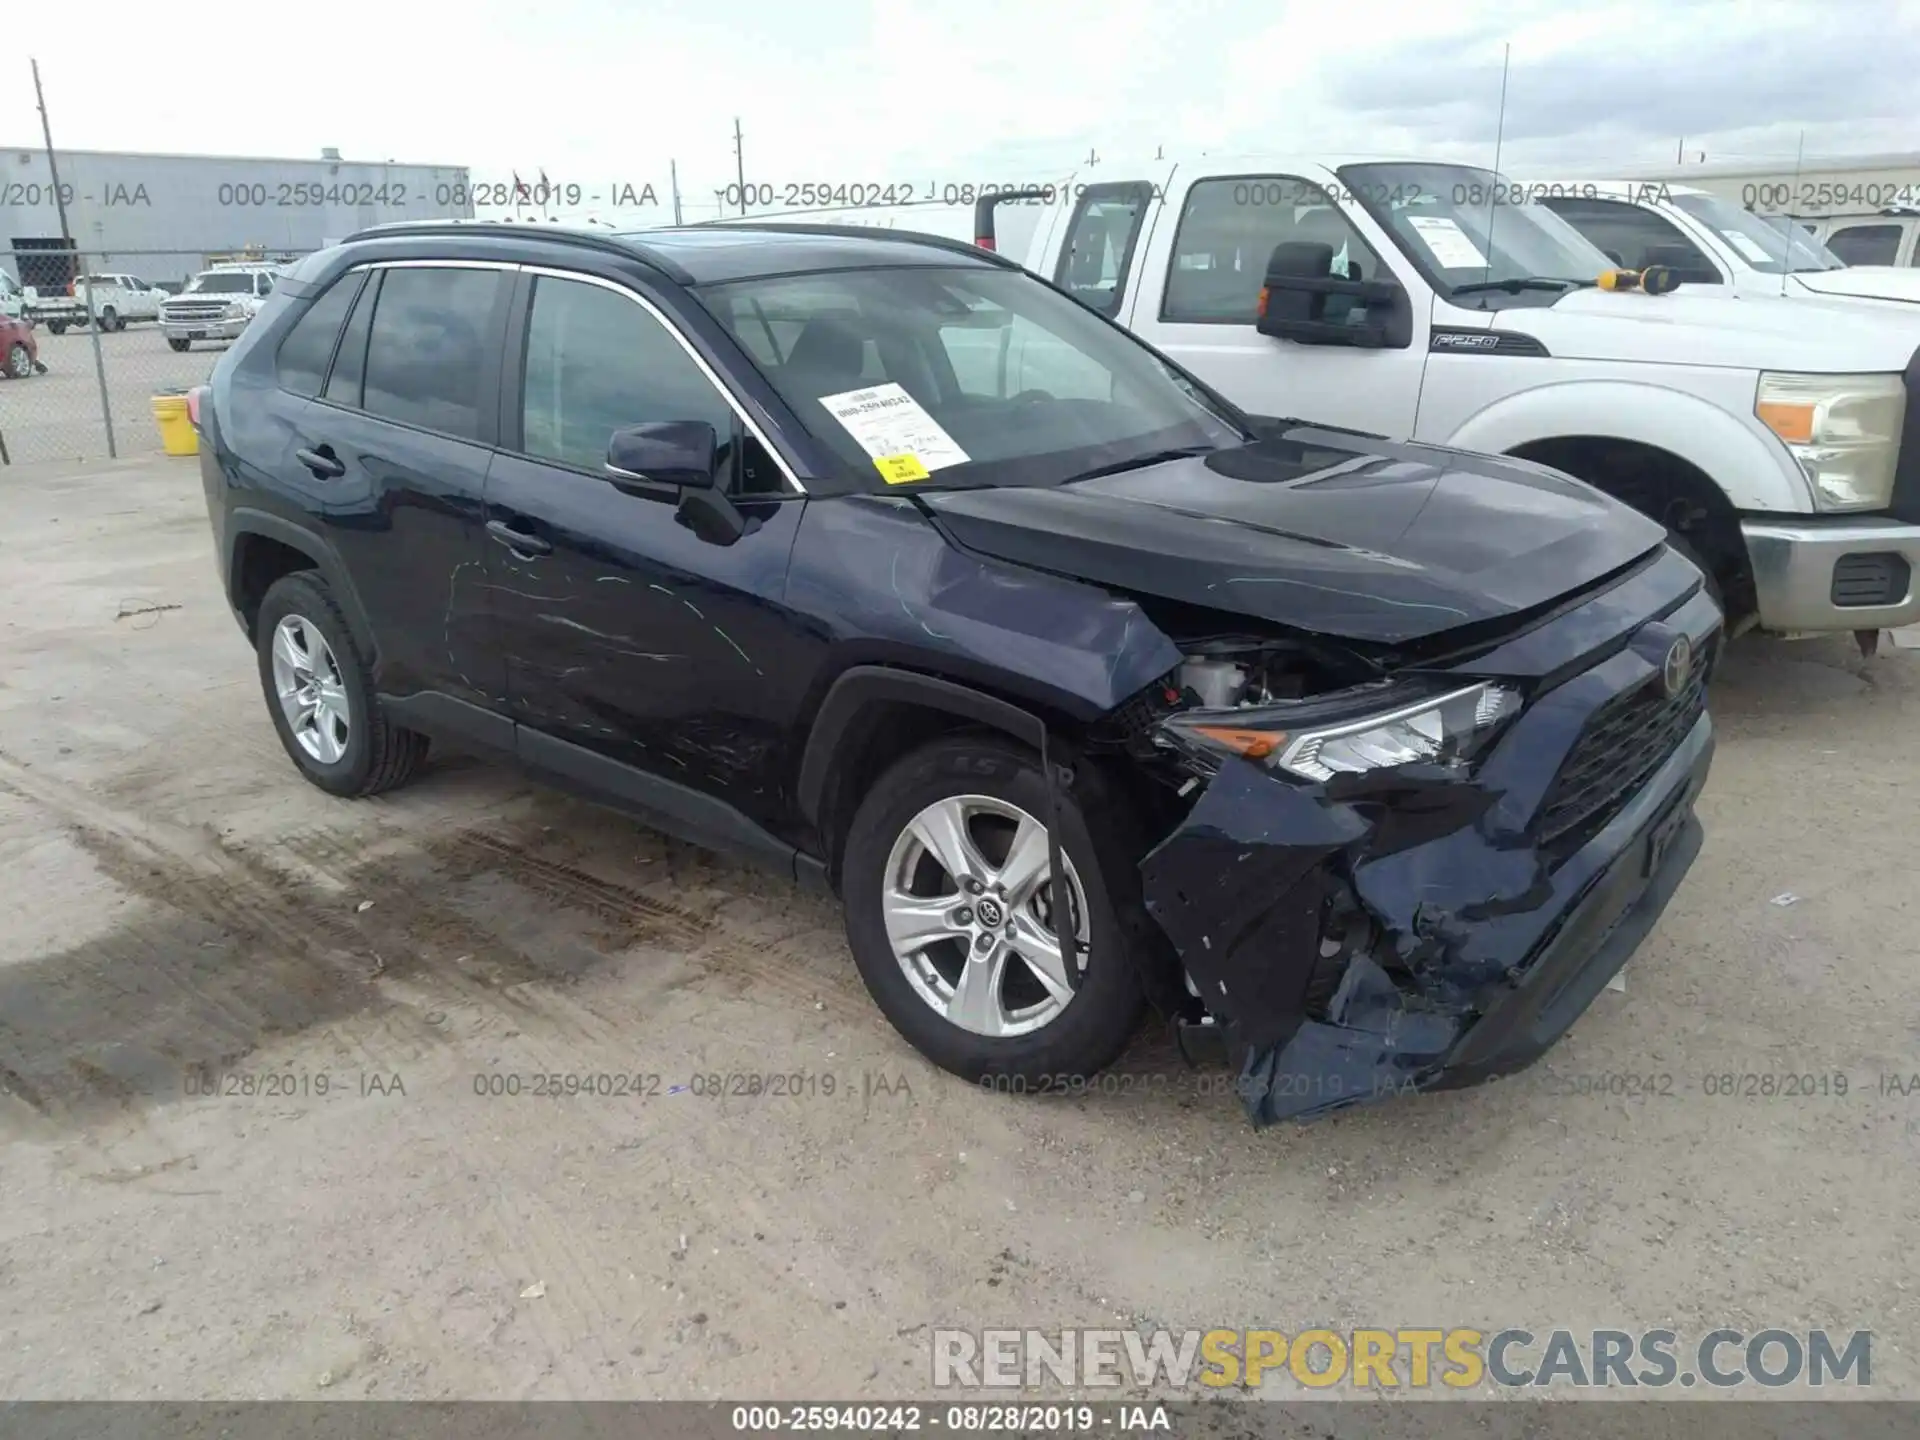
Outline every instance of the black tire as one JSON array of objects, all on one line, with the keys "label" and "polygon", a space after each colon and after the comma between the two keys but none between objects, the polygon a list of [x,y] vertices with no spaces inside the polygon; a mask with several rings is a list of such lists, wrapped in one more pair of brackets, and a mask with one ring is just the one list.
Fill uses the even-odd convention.
[{"label": "black tire", "polygon": [[[1128,950],[1117,907],[1138,907],[1136,871],[1120,860],[1110,839],[1096,844],[1083,807],[1071,794],[1061,796],[1062,849],[1086,892],[1089,927],[1078,988],[1062,1010],[1041,1028],[1023,1035],[995,1037],[968,1031],[936,1011],[906,977],[887,934],[881,902],[889,856],[897,838],[921,811],[942,798],[978,794],[1012,804],[1044,824],[1047,786],[1036,755],[1006,739],[994,735],[964,734],[938,740],[896,762],[872,787],[853,817],[844,848],[841,883],[850,948],[868,991],[895,1028],[933,1063],[963,1078],[1037,1092],[1102,1070],[1116,1058],[1138,1027],[1145,996],[1138,965]],[[1124,834],[1128,826],[1101,823],[1102,834]]]},{"label": "black tire", "polygon": [[4,373],[7,378],[24,379],[34,372],[34,362],[25,345],[20,342],[14,342],[7,351]]},{"label": "black tire", "polygon": [[[316,572],[304,571],[285,576],[270,587],[260,606],[254,632],[259,671],[268,711],[285,750],[306,779],[321,789],[343,797],[364,797],[394,789],[410,780],[427,753],[427,737],[394,724],[385,713],[371,682],[370,668],[323,579]],[[317,629],[334,655],[349,705],[348,741],[339,759],[328,765],[307,752],[294,736],[278,698],[273,674],[272,643],[281,620],[295,614]]]},{"label": "black tire", "polygon": [[187,352],[191,346],[191,339],[168,337],[168,345],[174,352]]},{"label": "black tire", "polygon": [[57,336],[64,334],[67,328],[67,322],[63,321],[53,321],[51,320],[47,322],[50,333]]},{"label": "black tire", "polygon": [[115,308],[107,305],[102,311],[99,318],[99,327],[102,333],[111,333],[123,328]]},{"label": "black tire", "polygon": [[1667,533],[1667,544],[1696,566],[1703,574],[1709,596],[1725,615],[1726,611],[1725,595],[1720,580],[1695,546],[1682,532],[1670,529]]}]

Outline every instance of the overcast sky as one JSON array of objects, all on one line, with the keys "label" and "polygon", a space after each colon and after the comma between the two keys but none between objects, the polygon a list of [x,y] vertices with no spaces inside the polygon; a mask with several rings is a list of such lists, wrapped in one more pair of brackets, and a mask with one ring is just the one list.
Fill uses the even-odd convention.
[{"label": "overcast sky", "polygon": [[[733,117],[743,124],[747,178],[772,182],[1007,181],[1055,178],[1097,150],[1103,179],[1128,157],[1251,149],[1475,160],[1529,175],[1670,162],[1679,147],[1720,160],[1816,155],[1920,149],[1914,90],[1920,69],[1920,4],[1878,0],[1647,0],[1591,6],[1338,0],[709,0],[472,0],[461,7],[415,0],[333,0],[329,5],[195,11],[95,0],[71,23],[44,23],[45,6],[25,6],[0,65],[0,143],[39,146],[27,59],[39,58],[58,147],[311,157],[331,145],[349,158],[467,165],[478,179],[544,171],[555,182],[666,187],[674,158],[690,218],[713,213],[713,189],[734,179]],[[1506,44],[1513,54],[1503,115],[1500,72]]]}]

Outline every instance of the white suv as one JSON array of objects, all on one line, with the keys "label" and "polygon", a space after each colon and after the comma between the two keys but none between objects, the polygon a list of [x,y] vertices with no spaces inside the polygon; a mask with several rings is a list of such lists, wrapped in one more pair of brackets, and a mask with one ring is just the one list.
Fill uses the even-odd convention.
[{"label": "white suv", "polygon": [[160,307],[160,325],[174,351],[188,351],[195,340],[230,340],[241,334],[272,292],[277,267],[265,265],[226,265],[204,270],[176,297],[166,300]]}]

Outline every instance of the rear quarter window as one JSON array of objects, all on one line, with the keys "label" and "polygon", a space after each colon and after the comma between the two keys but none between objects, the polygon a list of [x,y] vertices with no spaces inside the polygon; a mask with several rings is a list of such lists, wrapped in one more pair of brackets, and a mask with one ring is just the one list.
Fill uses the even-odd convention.
[{"label": "rear quarter window", "polygon": [[343,276],[319,296],[291,327],[276,355],[276,375],[280,387],[298,395],[317,396],[321,391],[342,325],[365,276],[358,272]]}]

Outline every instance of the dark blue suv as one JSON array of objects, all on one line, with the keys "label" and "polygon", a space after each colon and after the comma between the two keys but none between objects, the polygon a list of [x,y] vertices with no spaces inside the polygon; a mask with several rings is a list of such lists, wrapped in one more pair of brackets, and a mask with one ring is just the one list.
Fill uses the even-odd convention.
[{"label": "dark blue suv", "polygon": [[371,229],[300,264],[194,397],[221,580],[257,658],[270,716],[300,773],[335,795],[364,796],[405,782],[435,737],[511,757],[540,776],[698,842],[749,854],[844,898],[852,954],[876,1002],[908,1039],[949,1071],[1010,1089],[1072,1088],[1111,1062],[1152,1003],[1193,1050],[1232,1057],[1255,1120],[1312,1114],[1407,1089],[1465,1083],[1530,1063],[1572,1023],[1654,923],[1701,843],[1693,808],[1713,747],[1704,698],[1722,623],[1697,571],[1648,520],[1552,469],[1243,413],[1164,356],[1017,265],[970,245],[888,231],[762,224],[610,234],[454,222]]}]

